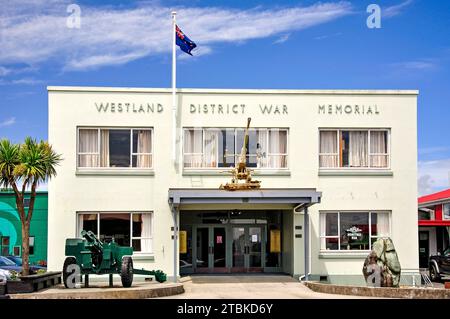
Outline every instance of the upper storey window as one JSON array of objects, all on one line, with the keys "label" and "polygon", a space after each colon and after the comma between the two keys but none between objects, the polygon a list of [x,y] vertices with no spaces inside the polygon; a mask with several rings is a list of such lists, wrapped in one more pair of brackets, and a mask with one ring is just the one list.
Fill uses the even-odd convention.
[{"label": "upper storey window", "polygon": [[[184,168],[217,168],[234,166],[238,162],[243,144],[245,134],[245,130],[240,128],[185,128],[184,133],[183,150]],[[282,169],[288,167],[288,130],[276,128],[258,128],[249,130],[249,142],[246,154],[246,163],[248,167],[271,169]]]},{"label": "upper storey window", "polygon": [[389,139],[390,135],[388,130],[373,129],[367,130],[324,129],[320,130],[319,153],[319,168],[390,168],[390,143]]},{"label": "upper storey window", "polygon": [[112,129],[96,128],[79,128],[78,133],[78,143],[77,164],[79,168],[152,168],[153,157],[152,150],[152,129],[132,129],[116,128]]}]

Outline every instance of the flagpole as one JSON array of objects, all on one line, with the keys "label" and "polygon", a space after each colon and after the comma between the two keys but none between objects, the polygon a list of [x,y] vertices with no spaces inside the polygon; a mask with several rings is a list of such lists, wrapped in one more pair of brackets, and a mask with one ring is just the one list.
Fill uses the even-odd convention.
[{"label": "flagpole", "polygon": [[172,17],[172,110],[173,116],[172,131],[173,139],[172,158],[175,165],[176,159],[176,154],[177,150],[176,145],[177,138],[176,125],[177,110],[176,95],[176,11],[171,11]]},{"label": "flagpole", "polygon": [[[172,49],[172,110],[173,114],[172,125],[173,143],[172,154],[173,163],[176,164],[176,139],[177,141],[176,132],[176,119],[177,115],[176,94],[176,12],[172,11]],[[174,262],[174,275],[173,281],[177,283],[178,277],[177,279],[178,260],[178,250],[177,246],[178,236],[177,210],[173,209],[173,218],[174,228],[173,236]]]}]

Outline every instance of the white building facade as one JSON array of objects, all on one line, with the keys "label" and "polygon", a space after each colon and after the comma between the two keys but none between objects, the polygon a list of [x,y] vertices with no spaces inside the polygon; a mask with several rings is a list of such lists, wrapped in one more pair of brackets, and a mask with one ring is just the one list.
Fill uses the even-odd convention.
[{"label": "white building facade", "polygon": [[[170,277],[191,273],[277,272],[337,283],[363,282],[362,265],[376,238],[388,236],[393,239],[405,276],[418,270],[417,178],[417,91],[293,90],[247,90],[181,89],[177,91],[177,113],[174,121],[171,103],[171,91],[167,89],[76,87],[49,87],[49,141],[63,158],[56,177],[49,182],[48,243],[48,269],[62,270],[65,239],[80,236],[81,229],[91,230],[102,240],[114,240],[120,244],[134,247],[134,267],[163,270]],[[254,170],[253,178],[261,181],[261,190],[234,192],[219,189],[220,185],[230,181],[230,175],[225,172],[238,161],[248,116],[251,120],[246,165]]]}]

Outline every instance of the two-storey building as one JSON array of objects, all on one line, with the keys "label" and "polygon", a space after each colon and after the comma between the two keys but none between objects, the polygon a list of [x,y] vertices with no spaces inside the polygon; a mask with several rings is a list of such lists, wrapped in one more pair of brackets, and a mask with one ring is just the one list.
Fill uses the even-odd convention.
[{"label": "two-storey building", "polygon": [[[388,236],[393,238],[405,275],[418,269],[417,176],[417,91],[377,90],[278,90],[178,89],[176,99],[176,109],[172,108],[172,94],[168,89],[83,87],[49,87],[49,141],[64,158],[57,175],[49,184],[49,269],[62,269],[65,238],[79,236],[81,230],[91,230],[103,240],[113,239],[120,244],[134,247],[135,266],[163,270],[171,277],[189,273],[278,272],[335,282],[363,282],[362,270],[363,262],[376,238]],[[244,139],[244,130],[248,116],[252,119],[246,156],[247,166],[254,169],[253,177],[261,181],[262,189],[235,192],[218,189],[220,185],[230,181],[229,168],[237,163]]]}]

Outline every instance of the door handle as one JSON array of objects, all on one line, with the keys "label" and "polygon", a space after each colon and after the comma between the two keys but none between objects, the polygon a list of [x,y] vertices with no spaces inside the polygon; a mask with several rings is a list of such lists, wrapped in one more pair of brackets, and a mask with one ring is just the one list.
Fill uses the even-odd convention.
[{"label": "door handle", "polygon": [[214,247],[213,246],[209,246],[209,254],[213,254],[214,252]]}]

